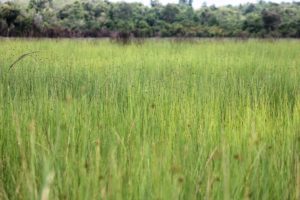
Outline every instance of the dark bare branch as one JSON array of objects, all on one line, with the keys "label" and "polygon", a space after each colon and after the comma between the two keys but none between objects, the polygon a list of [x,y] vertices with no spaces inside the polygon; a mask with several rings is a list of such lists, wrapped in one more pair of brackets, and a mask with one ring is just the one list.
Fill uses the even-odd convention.
[{"label": "dark bare branch", "polygon": [[40,51],[36,51],[32,52],[26,53],[22,55],[15,61],[9,66],[9,70],[10,70],[20,61],[28,56],[32,55],[33,54],[37,53]]}]

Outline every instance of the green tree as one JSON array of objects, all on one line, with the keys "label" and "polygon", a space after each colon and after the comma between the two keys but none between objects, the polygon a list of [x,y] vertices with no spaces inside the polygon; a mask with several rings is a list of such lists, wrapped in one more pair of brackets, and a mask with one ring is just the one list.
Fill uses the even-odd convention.
[{"label": "green tree", "polygon": [[161,6],[160,2],[158,1],[160,0],[150,0],[150,4],[152,8],[155,7]]},{"label": "green tree", "polygon": [[51,0],[30,0],[28,6],[29,9],[32,9],[36,11],[37,12],[41,12],[45,9],[51,7],[53,7],[53,1]]},{"label": "green tree", "polygon": [[281,22],[281,16],[277,13],[265,10],[263,10],[262,13],[262,18],[264,26],[265,29],[269,32],[274,30],[278,28]]},{"label": "green tree", "polygon": [[176,4],[167,4],[161,11],[160,15],[162,20],[163,20],[169,23],[174,23],[176,21],[177,17],[180,12],[180,9],[178,5]]},{"label": "green tree", "polygon": [[247,15],[246,19],[244,20],[242,29],[245,31],[246,31],[251,34],[256,34],[260,32],[263,28],[263,24],[261,16],[257,14],[249,14],[251,15]]},{"label": "green tree", "polygon": [[7,2],[3,4],[0,4],[0,16],[7,24],[9,26],[13,25],[17,18],[21,13],[21,11],[19,7],[15,4],[11,2]]},{"label": "green tree", "polygon": [[212,10],[205,8],[207,9],[202,10],[198,15],[199,19],[198,21],[202,24],[200,25],[210,26],[214,26],[219,25],[219,23],[215,14]]}]

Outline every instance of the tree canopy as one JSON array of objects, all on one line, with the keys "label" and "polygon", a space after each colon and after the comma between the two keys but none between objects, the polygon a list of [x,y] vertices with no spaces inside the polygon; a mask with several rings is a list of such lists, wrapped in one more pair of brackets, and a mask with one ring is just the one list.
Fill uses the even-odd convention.
[{"label": "tree canopy", "polygon": [[268,2],[260,1],[256,4],[250,3],[234,6],[229,5],[220,7],[203,5],[199,10],[192,7],[193,0],[179,0],[177,4],[171,4],[163,5],[157,0],[150,0],[151,8],[140,3],[124,3],[126,2],[113,3],[106,0],[93,0],[77,1],[61,4],[59,4],[52,0],[30,0],[27,5],[10,2],[0,3],[0,36],[7,36],[34,37],[102,37],[121,35],[136,37],[300,37],[300,3],[298,2],[277,4]]}]

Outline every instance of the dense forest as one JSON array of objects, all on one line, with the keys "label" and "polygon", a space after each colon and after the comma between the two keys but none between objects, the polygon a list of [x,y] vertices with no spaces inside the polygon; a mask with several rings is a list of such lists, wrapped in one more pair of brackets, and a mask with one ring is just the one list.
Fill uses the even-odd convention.
[{"label": "dense forest", "polygon": [[163,5],[157,0],[151,0],[151,6],[146,6],[140,3],[127,3],[123,2],[113,3],[106,0],[96,0],[76,1],[64,3],[59,3],[52,0],[31,0],[27,3],[5,2],[0,3],[0,35],[11,37],[246,37],[300,37],[300,2],[286,3],[279,4],[261,1],[255,4],[250,3],[237,6],[231,6],[231,5],[219,7],[213,6],[207,6],[204,2],[199,10],[192,7],[192,0],[179,0],[178,4],[171,4]]}]

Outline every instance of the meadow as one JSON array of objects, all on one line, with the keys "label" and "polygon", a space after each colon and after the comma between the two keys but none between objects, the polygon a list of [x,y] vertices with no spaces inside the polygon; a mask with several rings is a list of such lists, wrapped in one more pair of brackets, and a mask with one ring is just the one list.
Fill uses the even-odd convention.
[{"label": "meadow", "polygon": [[[108,40],[50,39],[2,39],[0,41],[0,199],[50,200],[63,199],[189,199],[273,199],[300,199],[300,42],[296,40],[280,40],[276,41],[258,40],[239,41],[231,40],[195,40],[191,41],[149,40],[123,45]],[[21,55],[32,51],[39,51],[19,61],[9,71],[9,66]]]}]

